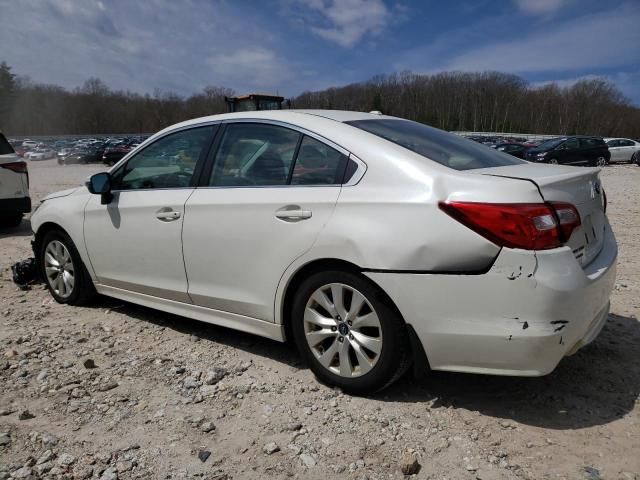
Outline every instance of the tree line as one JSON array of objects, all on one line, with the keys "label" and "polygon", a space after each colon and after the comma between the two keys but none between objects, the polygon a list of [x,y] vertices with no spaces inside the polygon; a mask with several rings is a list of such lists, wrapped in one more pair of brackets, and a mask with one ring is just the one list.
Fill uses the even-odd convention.
[{"label": "tree line", "polygon": [[[403,72],[373,77],[368,81],[312,92],[305,92],[291,99],[292,108],[315,108],[365,111],[378,110],[384,113],[414,120],[446,130],[531,133],[546,134],[587,134],[640,138],[640,109],[625,98],[615,85],[603,79],[585,79],[564,87],[553,82],[536,88],[517,75],[495,72],[474,73],[446,72],[430,75]],[[235,94],[231,88],[210,86],[190,96],[181,96],[175,93],[156,89],[150,94],[111,90],[101,79],[89,78],[81,87],[71,90],[57,86],[33,82],[27,77],[15,75],[3,61],[0,65],[0,129],[9,135],[35,135],[149,133],[186,119],[226,112],[224,97]]]}]

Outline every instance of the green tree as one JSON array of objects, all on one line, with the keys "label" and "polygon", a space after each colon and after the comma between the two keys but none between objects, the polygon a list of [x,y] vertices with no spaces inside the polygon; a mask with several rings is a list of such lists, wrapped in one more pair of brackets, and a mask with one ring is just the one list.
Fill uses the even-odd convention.
[{"label": "green tree", "polygon": [[0,127],[9,123],[9,115],[10,115],[15,97],[16,84],[15,79],[15,74],[11,73],[11,67],[4,61],[0,63]]}]

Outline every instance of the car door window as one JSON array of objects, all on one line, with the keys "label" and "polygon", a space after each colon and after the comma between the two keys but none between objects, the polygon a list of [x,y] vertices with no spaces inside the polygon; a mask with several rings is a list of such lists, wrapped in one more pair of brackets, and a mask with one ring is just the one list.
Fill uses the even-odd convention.
[{"label": "car door window", "polygon": [[574,150],[579,148],[579,144],[578,139],[573,138],[575,139],[569,139],[562,144],[561,149],[566,150]]},{"label": "car door window", "polygon": [[610,148],[616,147],[620,146],[620,140],[612,140],[608,142],[607,141],[607,146]]},{"label": "car door window", "polygon": [[291,178],[291,185],[328,185],[341,183],[342,177],[348,160],[347,157],[335,149],[309,136],[305,136],[301,144],[295,163]]},{"label": "car door window", "polygon": [[209,183],[210,186],[275,186],[287,184],[292,161],[299,143],[301,134],[293,130],[275,125],[252,123],[234,123],[227,125],[214,161],[214,166]]},{"label": "car door window", "polygon": [[200,155],[210,140],[213,126],[204,126],[181,131],[167,135],[157,140],[132,157],[124,166],[114,173],[114,184],[116,190],[129,190],[189,187]]},{"label": "car door window", "polygon": [[619,146],[627,147],[629,146],[633,146],[633,142],[629,140],[620,140],[619,142]]}]

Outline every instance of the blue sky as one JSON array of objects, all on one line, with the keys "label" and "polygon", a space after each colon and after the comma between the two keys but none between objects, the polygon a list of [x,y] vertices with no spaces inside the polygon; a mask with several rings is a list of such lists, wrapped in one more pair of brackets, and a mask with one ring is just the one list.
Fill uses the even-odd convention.
[{"label": "blue sky", "polygon": [[616,84],[635,103],[640,106],[640,2],[636,0],[504,0],[419,1],[371,0],[139,0],[0,0],[3,21],[0,30],[0,59],[8,62],[18,74],[29,75],[34,81],[61,85],[70,89],[81,85],[88,76],[97,76],[113,88],[152,93],[156,87],[187,95],[210,85],[231,87],[239,93],[254,91],[277,92],[286,96],[366,80],[374,75],[406,70],[421,73],[497,70],[519,74],[535,86],[556,80],[565,86],[581,78],[606,77]]}]

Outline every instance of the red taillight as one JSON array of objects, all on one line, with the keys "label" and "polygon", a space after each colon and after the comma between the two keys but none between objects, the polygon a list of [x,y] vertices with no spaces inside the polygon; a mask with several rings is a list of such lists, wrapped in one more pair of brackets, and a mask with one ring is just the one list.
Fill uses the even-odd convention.
[{"label": "red taillight", "polygon": [[27,173],[27,166],[26,162],[21,161],[19,162],[13,162],[4,164],[0,164],[0,167],[8,169],[18,173]]},{"label": "red taillight", "polygon": [[574,229],[580,225],[580,217],[574,206],[566,203],[532,204],[515,204],[460,202],[439,202],[440,209],[469,228],[473,230],[499,246],[532,250],[541,250],[555,248],[567,241]]},{"label": "red taillight", "polygon": [[559,224],[559,228],[561,232],[561,237],[564,242],[568,241],[575,228],[579,227],[581,224],[580,216],[575,206],[567,203],[551,202],[551,206],[554,208]]}]

